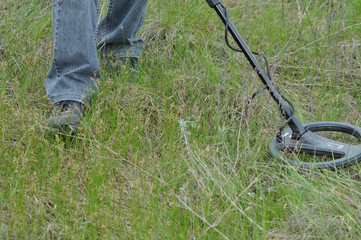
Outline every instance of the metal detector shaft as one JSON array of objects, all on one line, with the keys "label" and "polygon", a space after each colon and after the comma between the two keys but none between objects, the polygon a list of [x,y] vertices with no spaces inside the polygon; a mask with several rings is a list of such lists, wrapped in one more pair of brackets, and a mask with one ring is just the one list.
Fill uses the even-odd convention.
[{"label": "metal detector shaft", "polygon": [[214,9],[217,13],[225,25],[227,24],[230,33],[239,47],[241,49],[261,80],[269,91],[272,97],[279,107],[283,116],[288,120],[288,124],[293,132],[293,137],[298,138],[302,136],[306,132],[307,131],[295,115],[294,117],[290,107],[283,98],[279,91],[260,65],[256,58],[231,21],[227,18],[223,8],[219,0],[206,0],[210,7]]}]

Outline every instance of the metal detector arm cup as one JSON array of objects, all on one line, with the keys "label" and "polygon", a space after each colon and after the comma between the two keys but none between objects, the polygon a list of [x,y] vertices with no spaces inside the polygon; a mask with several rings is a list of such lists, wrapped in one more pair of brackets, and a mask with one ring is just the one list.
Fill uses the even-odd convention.
[{"label": "metal detector arm cup", "polygon": [[218,4],[221,2],[218,0],[206,0],[210,7],[213,8]]}]

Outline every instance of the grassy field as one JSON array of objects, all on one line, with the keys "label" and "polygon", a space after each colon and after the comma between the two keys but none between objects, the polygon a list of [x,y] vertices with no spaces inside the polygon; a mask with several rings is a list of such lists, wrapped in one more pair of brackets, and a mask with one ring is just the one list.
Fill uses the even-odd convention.
[{"label": "grassy field", "polygon": [[[123,67],[103,67],[100,95],[88,110],[77,134],[73,136],[49,133],[44,125],[51,109],[43,85],[52,58],[51,0],[0,0],[0,239],[361,239],[361,164],[337,171],[301,172],[270,157],[268,153],[268,145],[283,121],[275,105],[266,92],[249,102],[251,94],[262,85],[244,57],[228,49],[224,43],[224,28],[215,12],[202,0],[150,1],[146,22],[140,34],[146,41],[146,48],[137,73]],[[233,21],[253,50],[263,52],[268,56],[276,83],[297,107],[297,115],[303,122],[318,121],[341,121],[361,126],[361,2],[357,0],[271,0],[224,0]],[[102,1],[101,14],[106,11],[106,2]]]}]

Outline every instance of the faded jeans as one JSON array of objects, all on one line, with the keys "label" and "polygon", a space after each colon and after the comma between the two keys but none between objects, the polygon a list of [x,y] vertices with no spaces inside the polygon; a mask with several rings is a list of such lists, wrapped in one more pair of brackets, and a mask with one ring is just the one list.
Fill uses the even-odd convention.
[{"label": "faded jeans", "polygon": [[109,6],[107,15],[98,23],[98,0],[53,0],[53,35],[54,55],[51,67],[45,82],[45,88],[50,100],[54,103],[65,100],[73,100],[88,104],[92,96],[98,92],[98,83],[100,68],[98,58],[98,49],[103,55],[112,54],[116,54],[120,57],[131,57],[138,58],[142,51],[143,40],[135,37],[136,31],[143,25],[147,3],[147,0],[109,0]]}]

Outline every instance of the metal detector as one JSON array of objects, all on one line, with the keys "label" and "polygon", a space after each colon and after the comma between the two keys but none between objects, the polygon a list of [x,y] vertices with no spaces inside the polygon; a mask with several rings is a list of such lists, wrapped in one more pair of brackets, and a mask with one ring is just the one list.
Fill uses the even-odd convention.
[{"label": "metal detector", "polygon": [[[206,0],[210,7],[215,10],[225,25],[225,36],[227,45],[235,51],[243,53],[265,86],[255,93],[253,97],[264,89],[268,90],[273,99],[277,104],[282,115],[286,120],[284,124],[277,135],[270,144],[270,153],[275,157],[292,165],[305,169],[335,169],[349,166],[356,163],[361,160],[361,144],[346,143],[341,141],[334,140],[330,137],[321,136],[319,132],[324,132],[330,135],[333,133],[342,133],[353,136],[359,143],[361,140],[361,128],[350,124],[338,122],[315,122],[302,124],[295,115],[295,111],[291,102],[284,96],[279,91],[272,80],[267,59],[263,56],[267,66],[267,74],[263,69],[255,57],[255,55],[262,55],[256,52],[252,52],[239,33],[233,24],[229,19],[227,9],[223,6],[219,0]],[[227,35],[231,34],[239,48],[232,47],[229,43]],[[289,125],[288,129],[284,130],[285,125]]]}]

